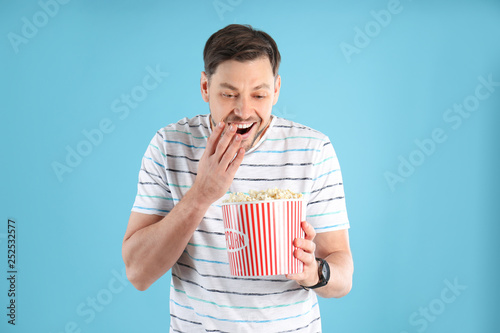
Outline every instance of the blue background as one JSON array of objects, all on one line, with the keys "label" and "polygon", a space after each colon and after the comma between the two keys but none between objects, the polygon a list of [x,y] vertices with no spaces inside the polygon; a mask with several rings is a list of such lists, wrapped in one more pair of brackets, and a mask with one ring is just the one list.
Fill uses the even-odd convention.
[{"label": "blue background", "polygon": [[[458,1],[402,0],[397,8],[401,9],[381,26],[371,11],[387,10],[390,1],[251,1],[247,0],[195,1],[74,1],[44,10],[42,4],[52,1],[0,1],[1,99],[1,164],[2,184],[0,248],[0,332],[163,332],[169,330],[168,274],[143,293],[117,277],[122,274],[121,244],[134,198],[141,157],[156,130],[185,116],[209,112],[198,91],[203,47],[209,35],[230,23],[248,23],[271,34],[278,43],[283,59],[281,67],[282,91],[273,113],[318,129],[331,137],[343,170],[355,270],[353,291],[343,299],[321,299],[324,332],[496,332],[498,310],[499,192],[498,154],[500,109],[500,85],[465,118],[446,122],[447,110],[472,98],[482,78],[500,82],[500,1]],[[7,325],[7,218],[17,221],[17,326]],[[83,131],[91,131],[108,118],[112,129],[86,151],[88,155],[58,179],[53,163],[66,164],[67,147],[85,149]],[[114,112],[113,103],[124,94],[138,93],[148,67],[169,73],[127,115]],[[433,130],[440,129],[446,141],[427,145],[427,154],[420,152],[415,140],[429,143]],[[386,179],[388,172],[401,177],[392,187]],[[347,56],[340,46],[357,46],[357,52]],[[412,160],[417,166],[403,170],[401,159]],[[362,39],[357,31],[368,29],[368,41]],[[454,294],[447,284],[461,285]],[[428,311],[427,318],[418,311]]]}]

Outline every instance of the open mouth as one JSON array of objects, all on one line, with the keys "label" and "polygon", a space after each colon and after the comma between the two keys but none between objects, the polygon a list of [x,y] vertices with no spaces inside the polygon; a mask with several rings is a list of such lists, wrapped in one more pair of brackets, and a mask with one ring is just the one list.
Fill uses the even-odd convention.
[{"label": "open mouth", "polygon": [[243,135],[249,132],[252,128],[255,123],[251,123],[247,124],[239,124],[234,126],[237,126],[237,133],[241,135]]}]

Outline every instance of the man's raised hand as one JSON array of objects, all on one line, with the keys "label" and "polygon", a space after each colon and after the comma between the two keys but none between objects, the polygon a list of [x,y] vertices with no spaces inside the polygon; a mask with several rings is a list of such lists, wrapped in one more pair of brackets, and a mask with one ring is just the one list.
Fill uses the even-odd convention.
[{"label": "man's raised hand", "polygon": [[226,124],[222,121],[213,129],[213,133],[209,137],[205,151],[199,162],[197,176],[191,190],[197,191],[200,202],[210,205],[224,195],[228,190],[243,159],[245,151],[241,146],[241,136],[236,133],[236,127],[232,125],[224,131]]}]

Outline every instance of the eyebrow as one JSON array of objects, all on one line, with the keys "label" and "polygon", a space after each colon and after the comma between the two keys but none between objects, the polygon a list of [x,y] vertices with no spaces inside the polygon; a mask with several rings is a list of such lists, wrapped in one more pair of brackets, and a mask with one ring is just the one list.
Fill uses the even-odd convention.
[{"label": "eyebrow", "polygon": [[[219,84],[221,88],[226,88],[234,91],[238,91],[238,88],[237,88],[230,84],[225,82]],[[253,90],[259,90],[264,88],[265,89],[271,89],[269,85],[267,83],[263,83],[253,88]]]}]

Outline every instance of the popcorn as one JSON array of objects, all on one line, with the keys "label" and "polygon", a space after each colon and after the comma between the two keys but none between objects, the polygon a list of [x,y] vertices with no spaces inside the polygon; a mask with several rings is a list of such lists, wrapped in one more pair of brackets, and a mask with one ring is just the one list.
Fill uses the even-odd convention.
[{"label": "popcorn", "polygon": [[242,192],[230,193],[228,198],[222,201],[224,203],[244,202],[259,201],[273,200],[284,199],[299,199],[303,197],[301,193],[295,193],[289,190],[283,190],[276,188],[270,189],[258,191],[254,190],[250,190],[248,195]]}]

